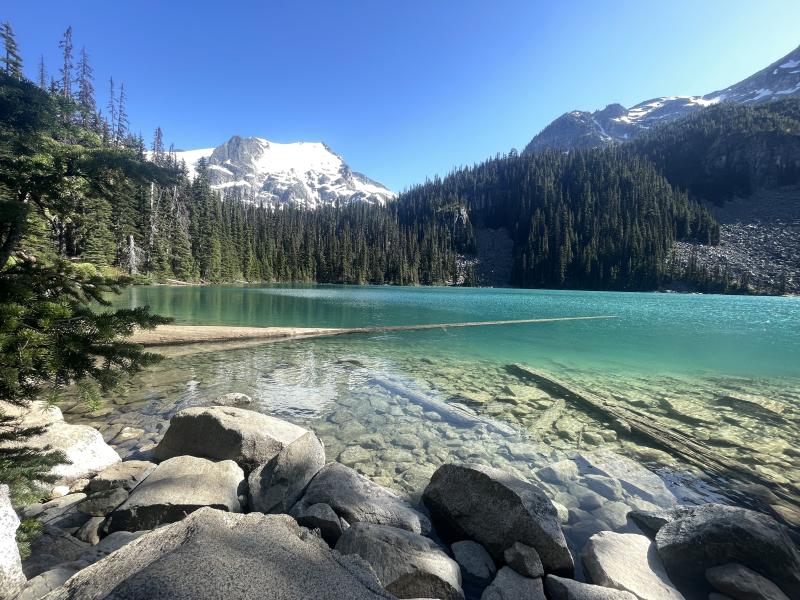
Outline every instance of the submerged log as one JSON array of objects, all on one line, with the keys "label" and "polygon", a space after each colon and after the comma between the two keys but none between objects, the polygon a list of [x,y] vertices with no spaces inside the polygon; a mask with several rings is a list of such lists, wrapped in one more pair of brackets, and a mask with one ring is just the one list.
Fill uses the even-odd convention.
[{"label": "submerged log", "polygon": [[504,433],[515,433],[512,427],[470,413],[463,409],[432,397],[418,393],[390,380],[384,378],[374,377],[368,382],[378,386],[391,393],[421,406],[427,410],[435,412],[448,422],[457,426],[466,427],[485,426],[492,430]]},{"label": "submerged log", "polygon": [[733,461],[728,457],[720,455],[707,445],[680,431],[658,423],[654,420],[653,416],[643,412],[611,403],[587,391],[579,390],[545,373],[522,364],[508,364],[505,369],[510,373],[525,380],[532,381],[540,388],[555,397],[560,397],[580,409],[600,416],[615,422],[622,422],[629,426],[632,435],[637,435],[655,445],[708,473],[727,479],[764,486],[784,501],[796,507],[800,506],[798,497],[775,482],[764,477],[744,464]]}]

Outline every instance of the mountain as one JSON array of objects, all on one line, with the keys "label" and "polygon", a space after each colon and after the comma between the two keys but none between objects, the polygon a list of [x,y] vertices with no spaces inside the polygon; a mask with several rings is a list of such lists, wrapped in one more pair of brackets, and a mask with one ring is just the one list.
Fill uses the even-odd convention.
[{"label": "mountain", "polygon": [[200,160],[205,159],[212,189],[219,190],[224,197],[225,191],[234,188],[245,191],[245,196],[255,203],[276,206],[285,205],[313,209],[323,206],[340,206],[360,202],[381,205],[397,197],[392,191],[362,174],[352,171],[342,158],[323,143],[312,142],[278,143],[261,138],[233,136],[219,147],[176,152],[177,161],[185,161],[191,178],[196,176]]},{"label": "mountain", "polygon": [[800,46],[786,56],[744,80],[727,88],[701,96],[666,96],[644,101],[628,109],[619,104],[612,104],[596,112],[576,111],[568,112],[556,119],[535,136],[524,150],[529,153],[549,149],[564,151],[608,146],[630,140],[657,125],[670,122],[705,107],[720,103],[760,103],[790,97],[800,97]]}]

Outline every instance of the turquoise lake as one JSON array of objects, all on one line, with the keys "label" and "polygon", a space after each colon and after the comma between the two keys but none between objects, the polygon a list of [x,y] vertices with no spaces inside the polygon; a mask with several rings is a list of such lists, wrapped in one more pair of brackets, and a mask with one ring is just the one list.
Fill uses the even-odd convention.
[{"label": "turquoise lake", "polygon": [[[363,334],[235,346],[209,344],[164,348],[164,361],[136,376],[125,390],[112,392],[97,409],[74,400],[63,405],[68,419],[97,427],[123,457],[146,457],[176,411],[186,407],[213,404],[222,393],[241,392],[253,398],[247,407],[312,428],[324,442],[328,460],[337,460],[381,484],[417,497],[438,465],[453,461],[478,462],[533,479],[542,467],[584,452],[608,452],[637,462],[658,473],[680,500],[688,503],[726,498],[769,507],[789,521],[800,523],[800,318],[800,298],[456,288],[321,286],[143,286],[130,288],[112,301],[116,307],[150,306],[154,312],[173,317],[178,324],[248,326],[353,327],[607,315],[612,319]],[[741,464],[781,489],[779,499],[762,486],[742,496],[741,489],[623,431],[612,422],[551,394],[507,368],[514,363],[526,364],[606,401],[644,413],[656,424],[693,437],[733,464]],[[482,424],[474,427],[451,419],[447,407],[469,412]],[[567,507],[577,502],[569,489],[550,486],[550,493]],[[578,528],[567,533],[577,549],[589,530]],[[630,507],[650,508],[647,498],[625,497]]]}]

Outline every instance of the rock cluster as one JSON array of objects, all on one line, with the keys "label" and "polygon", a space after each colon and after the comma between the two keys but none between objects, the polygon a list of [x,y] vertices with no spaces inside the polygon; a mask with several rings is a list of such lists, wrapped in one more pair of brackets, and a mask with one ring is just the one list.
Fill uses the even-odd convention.
[{"label": "rock cluster", "polygon": [[[3,488],[0,499],[0,598],[38,599],[145,598],[277,597],[286,598],[387,598],[603,600],[672,600],[704,598],[714,590],[731,598],[763,597],[778,600],[800,597],[800,557],[785,529],[769,517],[743,509],[717,505],[679,506],[659,477],[637,464],[609,452],[593,452],[543,467],[533,481],[481,464],[444,464],[432,474],[418,505],[340,463],[325,463],[325,450],[315,433],[284,421],[239,408],[216,406],[178,411],[154,453],[158,464],[137,460],[112,463],[74,484],[71,493],[24,509],[21,516],[40,520],[43,534],[33,543],[31,556],[21,564],[13,540],[17,515],[3,511]],[[563,529],[580,527],[581,520],[592,521],[581,549],[568,545]],[[641,509],[631,514],[623,499],[640,498]]]}]

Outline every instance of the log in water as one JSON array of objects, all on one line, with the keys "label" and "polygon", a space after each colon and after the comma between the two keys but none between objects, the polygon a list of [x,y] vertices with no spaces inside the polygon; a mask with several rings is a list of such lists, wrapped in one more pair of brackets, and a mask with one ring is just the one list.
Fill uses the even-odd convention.
[{"label": "log in water", "polygon": [[[754,484],[766,487],[774,494],[792,506],[800,507],[800,498],[777,483],[768,479],[741,463],[736,463],[717,453],[707,445],[678,430],[654,422],[652,415],[611,403],[584,390],[578,390],[550,375],[521,364],[510,364],[505,367],[511,373],[523,379],[534,382],[538,387],[554,397],[561,398],[583,410],[594,413],[614,421],[627,424],[634,434],[700,468],[703,472],[747,484]],[[771,511],[777,519],[785,521],[780,514]]]},{"label": "log in water", "polygon": [[198,343],[208,343],[270,341],[293,339],[325,337],[352,334],[368,334],[426,330],[526,324],[541,324],[557,322],[613,319],[616,316],[579,316],[569,317],[450,323],[342,328],[265,327],[192,326],[188,325],[161,325],[152,330],[137,330],[129,340],[147,347],[180,345]]}]

